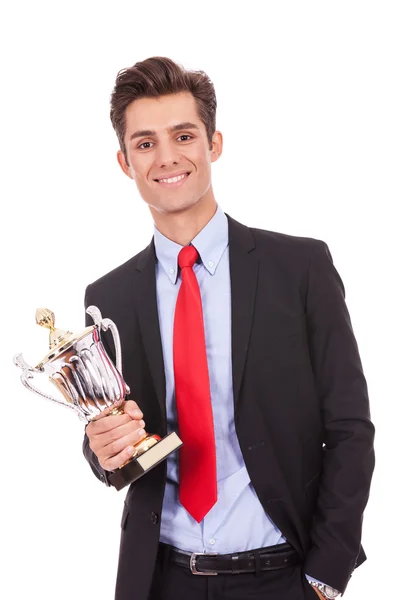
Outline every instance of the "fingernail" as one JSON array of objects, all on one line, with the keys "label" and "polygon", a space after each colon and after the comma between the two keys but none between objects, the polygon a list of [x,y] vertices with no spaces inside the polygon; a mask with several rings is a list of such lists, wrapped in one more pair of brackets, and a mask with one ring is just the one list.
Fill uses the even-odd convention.
[{"label": "fingernail", "polygon": [[143,427],[145,426],[145,424],[144,420],[140,420],[139,423],[140,426]]},{"label": "fingernail", "polygon": [[133,415],[136,416],[142,416],[142,412],[138,409],[136,409],[133,411]]},{"label": "fingernail", "polygon": [[145,430],[143,429],[139,429],[138,432],[138,436],[140,436],[140,437],[144,435],[145,434]]},{"label": "fingernail", "polygon": [[133,446],[129,446],[126,451],[127,451],[128,454],[133,454],[134,450],[134,447]]}]

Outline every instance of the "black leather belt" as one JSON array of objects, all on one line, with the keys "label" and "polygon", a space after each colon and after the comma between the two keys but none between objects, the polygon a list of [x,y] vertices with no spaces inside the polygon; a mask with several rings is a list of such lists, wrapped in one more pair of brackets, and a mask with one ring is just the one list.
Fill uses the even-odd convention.
[{"label": "black leather belt", "polygon": [[256,572],[257,570],[266,571],[284,568],[298,564],[300,561],[300,557],[290,544],[281,544],[249,551],[230,554],[198,553],[192,553],[183,551],[163,543],[159,543],[160,558],[165,558],[165,553],[169,554],[167,559],[180,566],[190,569],[193,574],[200,575],[235,574]]}]

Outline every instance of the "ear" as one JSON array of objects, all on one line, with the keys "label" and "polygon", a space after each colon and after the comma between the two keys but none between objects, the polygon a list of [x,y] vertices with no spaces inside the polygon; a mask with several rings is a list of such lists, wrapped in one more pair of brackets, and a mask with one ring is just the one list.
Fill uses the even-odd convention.
[{"label": "ear", "polygon": [[117,153],[117,159],[120,166],[122,170],[129,178],[134,179],[133,170],[127,163],[124,155],[122,151],[120,149]]},{"label": "ear", "polygon": [[221,132],[219,131],[215,131],[213,135],[212,142],[211,158],[211,162],[215,162],[219,158],[222,153],[223,145],[223,137]]}]

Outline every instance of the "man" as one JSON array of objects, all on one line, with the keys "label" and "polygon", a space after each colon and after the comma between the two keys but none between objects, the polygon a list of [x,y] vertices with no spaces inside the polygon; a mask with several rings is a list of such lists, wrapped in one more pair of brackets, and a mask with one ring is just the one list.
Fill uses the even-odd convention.
[{"label": "man", "polygon": [[[111,100],[111,119],[119,139],[118,161],[124,173],[134,180],[141,196],[148,205],[155,224],[154,236],[148,248],[86,288],[85,305],[94,304],[118,325],[121,337],[124,376],[131,390],[123,415],[103,417],[87,425],[83,451],[97,477],[109,485],[108,476],[132,456],[134,445],[148,432],[163,436],[175,429],[185,442],[181,449],[129,487],[125,501],[116,592],[116,600],[232,599],[298,600],[304,598],[333,598],[344,592],[354,569],[367,558],[360,543],[363,512],[367,502],[374,463],[373,443],[374,428],[370,420],[367,387],[345,300],[344,286],[333,264],[329,248],[323,241],[246,227],[225,214],[216,202],[211,182],[211,164],[222,154],[222,135],[215,127],[216,100],[213,85],[203,72],[188,72],[168,58],[152,57],[119,73]],[[112,353],[112,343],[106,338],[107,349]]]}]

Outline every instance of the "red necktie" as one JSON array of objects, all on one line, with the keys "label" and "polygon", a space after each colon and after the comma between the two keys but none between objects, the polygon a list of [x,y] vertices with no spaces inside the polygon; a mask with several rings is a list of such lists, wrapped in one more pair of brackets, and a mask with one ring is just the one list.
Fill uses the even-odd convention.
[{"label": "red necktie", "polygon": [[214,429],[205,341],[202,305],[198,281],[192,268],[199,255],[193,245],[183,247],[179,254],[178,259],[182,280],[176,303],[174,323],[173,346],[175,389],[179,434],[183,442],[180,452],[180,474],[179,495],[181,503],[197,522],[201,521],[217,501],[216,461]]}]

